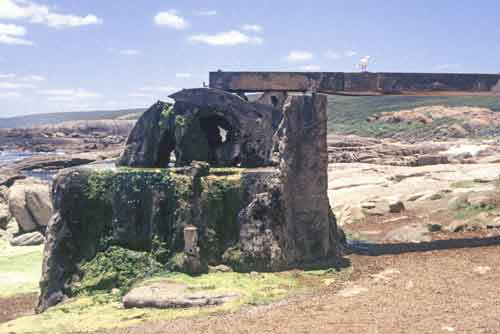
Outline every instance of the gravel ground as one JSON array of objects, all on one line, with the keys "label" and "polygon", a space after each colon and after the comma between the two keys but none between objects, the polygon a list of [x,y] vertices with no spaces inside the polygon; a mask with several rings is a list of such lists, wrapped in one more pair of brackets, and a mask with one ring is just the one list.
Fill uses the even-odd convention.
[{"label": "gravel ground", "polygon": [[351,255],[350,259],[356,269],[354,279],[343,285],[319,291],[313,295],[290,300],[269,306],[244,310],[236,313],[203,318],[183,319],[168,322],[146,323],[139,327],[110,333],[345,333],[362,333],[366,334],[391,333],[500,333],[500,246],[405,253],[397,255],[371,256]]}]

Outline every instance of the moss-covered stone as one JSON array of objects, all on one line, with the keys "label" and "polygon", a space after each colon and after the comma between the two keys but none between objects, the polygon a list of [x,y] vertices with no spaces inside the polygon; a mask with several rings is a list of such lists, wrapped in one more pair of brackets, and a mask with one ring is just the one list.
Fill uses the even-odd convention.
[{"label": "moss-covered stone", "polygon": [[86,263],[81,268],[82,280],[73,285],[73,294],[77,294],[81,293],[92,294],[96,292],[109,292],[113,289],[118,289],[123,293],[127,291],[136,281],[149,277],[162,270],[162,265],[155,260],[149,253],[143,252],[138,252],[119,247],[114,246],[109,248],[105,251],[97,254],[93,259]]},{"label": "moss-covered stone", "polygon": [[225,177],[215,176],[208,176],[202,180],[201,208],[202,216],[203,237],[201,240],[201,248],[202,254],[206,256],[207,262],[211,265],[220,263],[222,255],[227,248],[237,243],[239,236],[238,215],[243,206],[243,190],[241,184],[241,175],[237,174]]}]

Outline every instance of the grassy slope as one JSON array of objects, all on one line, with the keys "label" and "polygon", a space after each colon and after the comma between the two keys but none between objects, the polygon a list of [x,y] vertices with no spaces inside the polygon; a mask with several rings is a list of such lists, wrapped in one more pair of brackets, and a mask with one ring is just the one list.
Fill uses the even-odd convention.
[{"label": "grassy slope", "polygon": [[[500,99],[493,97],[415,97],[393,96],[352,97],[334,96],[329,96],[329,108],[328,112],[329,120],[328,124],[330,133],[355,134],[365,136],[389,136],[398,133],[412,131],[416,133],[423,130],[422,125],[412,124],[383,124],[371,123],[366,121],[367,117],[371,116],[378,113],[388,111],[397,111],[431,105],[444,105],[453,107],[460,106],[473,106],[490,108],[492,110],[500,112]],[[442,125],[439,121],[436,126]]]},{"label": "grassy slope", "polygon": [[6,128],[29,127],[39,125],[54,124],[66,121],[91,120],[116,119],[134,119],[145,111],[145,109],[126,109],[122,110],[95,111],[81,112],[65,112],[59,113],[37,114],[22,116],[7,118],[0,118],[0,128]]}]

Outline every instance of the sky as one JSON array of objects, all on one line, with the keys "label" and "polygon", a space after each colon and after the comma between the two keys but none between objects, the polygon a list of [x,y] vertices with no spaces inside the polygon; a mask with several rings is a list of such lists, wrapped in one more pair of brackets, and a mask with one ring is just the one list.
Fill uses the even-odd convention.
[{"label": "sky", "polygon": [[368,70],[375,72],[421,72],[500,73],[500,2],[496,0],[385,1],[319,0],[314,1],[278,0],[202,0],[0,0],[0,118],[37,113],[146,107],[182,88],[199,87],[208,80],[208,72],[216,70],[335,71],[359,71],[360,62],[368,63]]}]

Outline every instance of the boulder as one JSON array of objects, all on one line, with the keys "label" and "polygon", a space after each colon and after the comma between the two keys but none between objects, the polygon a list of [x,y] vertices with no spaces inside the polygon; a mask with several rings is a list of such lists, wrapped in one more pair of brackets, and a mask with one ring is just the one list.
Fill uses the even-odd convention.
[{"label": "boulder", "polygon": [[33,233],[28,233],[20,235],[21,236],[14,237],[10,240],[10,244],[13,246],[29,246],[40,245],[44,243],[45,239],[43,235],[39,232],[31,232]]},{"label": "boulder", "polygon": [[145,286],[133,288],[130,292],[125,295],[123,299],[123,304],[125,308],[157,308],[161,309],[178,308],[202,307],[220,305],[238,298],[238,295],[234,293],[216,293],[209,291],[192,292],[186,285],[173,283],[162,283],[160,282]]},{"label": "boulder", "polygon": [[50,197],[49,187],[45,185],[41,185],[29,188],[26,192],[26,204],[29,211],[34,217],[38,226],[47,226],[48,223],[52,214],[52,205]]},{"label": "boulder", "polygon": [[10,189],[8,197],[9,207],[11,213],[18,223],[20,228],[24,232],[31,232],[36,230],[40,227],[46,226],[52,213],[52,207],[50,199],[50,189],[49,185],[32,178],[16,182]]},{"label": "boulder", "polygon": [[9,209],[8,204],[0,200],[0,229],[4,229],[6,228],[8,223],[11,218],[10,210]]}]

